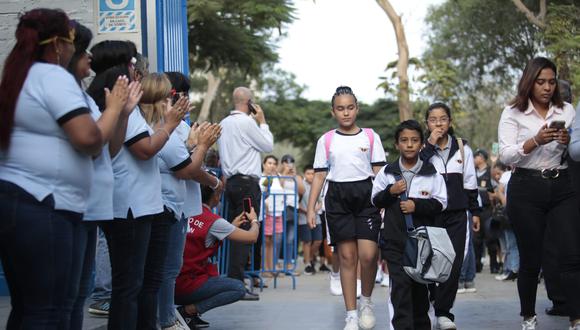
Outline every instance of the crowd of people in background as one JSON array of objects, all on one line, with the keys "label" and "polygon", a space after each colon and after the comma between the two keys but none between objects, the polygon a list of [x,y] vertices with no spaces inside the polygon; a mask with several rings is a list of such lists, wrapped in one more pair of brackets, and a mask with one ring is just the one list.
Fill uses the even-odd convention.
[{"label": "crowd of people in background", "polygon": [[[457,294],[476,293],[476,274],[484,271],[484,260],[497,281],[517,281],[523,330],[537,329],[536,296],[539,277],[543,274],[552,306],[545,313],[570,317],[570,329],[580,330],[580,245],[579,172],[573,159],[580,160],[580,123],[573,108],[569,84],[557,81],[557,68],[548,58],[535,58],[524,67],[515,98],[506,105],[499,122],[499,152],[491,157],[486,148],[472,148],[468,141],[454,134],[452,109],[446,103],[434,102],[424,112],[424,123],[411,119],[398,124],[393,137],[384,137],[399,153],[389,164],[379,133],[357,125],[358,101],[351,87],[339,86],[330,100],[330,112],[338,126],[318,138],[315,157],[299,169],[293,155],[273,156],[274,138],[251,89],[241,86],[232,91],[233,109],[220,123],[188,123],[190,83],[187,76],[177,72],[148,73],[147,61],[130,41],[106,40],[91,46],[92,32],[57,9],[33,9],[21,15],[16,32],[16,44],[7,59],[0,84],[0,256],[10,291],[12,308],[6,329],[82,329],[86,299],[91,296],[90,313],[108,316],[108,329],[195,329],[210,326],[200,316],[209,310],[241,300],[260,300],[254,288],[265,288],[264,278],[328,272],[330,294],[344,297],[346,330],[373,329],[377,324],[375,307],[371,298],[376,283],[389,287],[390,325],[392,329],[457,329],[453,308]],[[410,225],[444,228],[455,254],[445,281],[425,284],[408,275],[406,256]],[[220,251],[227,254],[226,275],[213,260]],[[89,85],[84,85],[92,70],[95,74]]]}]

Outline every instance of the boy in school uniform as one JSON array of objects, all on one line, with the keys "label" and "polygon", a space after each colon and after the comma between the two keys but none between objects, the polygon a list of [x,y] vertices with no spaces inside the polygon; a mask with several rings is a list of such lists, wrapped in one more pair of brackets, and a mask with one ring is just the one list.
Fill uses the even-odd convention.
[{"label": "boy in school uniform", "polygon": [[[433,225],[437,216],[447,206],[447,195],[446,186],[443,178],[431,163],[421,161],[419,154],[423,141],[423,134],[420,124],[414,120],[409,120],[401,123],[397,128],[395,134],[395,147],[400,153],[399,160],[384,167],[377,175],[373,183],[372,202],[376,207],[385,209],[382,254],[386,258],[390,274],[391,284],[390,299],[394,312],[391,317],[391,328],[398,330],[402,329],[429,330],[431,326],[428,314],[429,306],[428,289],[427,285],[415,282],[405,273],[402,265],[405,243],[408,236],[404,215],[408,214],[412,216],[414,227]],[[401,194],[406,194],[409,199],[403,202],[400,198]]]}]

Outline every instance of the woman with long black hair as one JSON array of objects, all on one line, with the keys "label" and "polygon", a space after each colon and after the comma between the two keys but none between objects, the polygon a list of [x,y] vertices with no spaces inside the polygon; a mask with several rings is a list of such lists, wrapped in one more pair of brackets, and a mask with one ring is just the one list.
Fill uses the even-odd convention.
[{"label": "woman with long black hair", "polygon": [[539,57],[532,60],[527,64],[519,81],[517,95],[503,111],[498,128],[501,161],[513,166],[514,170],[508,185],[507,198],[507,214],[513,226],[520,255],[520,266],[518,278],[518,290],[523,320],[522,330],[535,330],[537,323],[535,309],[537,287],[539,272],[542,264],[543,244],[546,231],[553,233],[558,245],[559,266],[562,282],[566,289],[571,329],[580,329],[580,244],[577,236],[580,231],[579,215],[575,193],[571,185],[565,155],[570,138],[567,130],[575,119],[575,112],[571,105],[562,101],[558,88],[556,64],[545,58]]}]

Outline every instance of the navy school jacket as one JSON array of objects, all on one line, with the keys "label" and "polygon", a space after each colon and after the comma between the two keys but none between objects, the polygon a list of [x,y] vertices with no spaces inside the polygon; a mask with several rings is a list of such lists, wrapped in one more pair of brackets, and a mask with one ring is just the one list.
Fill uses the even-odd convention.
[{"label": "navy school jacket", "polygon": [[449,155],[448,159],[444,159],[436,152],[436,147],[427,142],[419,155],[424,162],[430,162],[444,178],[447,190],[447,198],[448,204],[446,210],[451,211],[469,210],[473,216],[479,216],[481,212],[478,189],[472,149],[467,145],[467,141],[463,140],[464,146],[464,153],[465,159],[462,159],[457,140],[454,136],[450,135],[451,143]]},{"label": "navy school jacket", "polygon": [[[433,226],[436,219],[447,206],[447,192],[445,182],[443,178],[431,163],[424,161],[419,171],[407,185],[407,193],[409,200],[413,200],[415,204],[415,211],[412,215],[413,219],[413,223],[415,227],[424,226]],[[384,226],[383,236],[387,242],[387,244],[394,243],[402,248],[407,238],[407,230],[403,214],[400,209],[400,198],[391,194],[389,190],[396,181],[395,176],[402,176],[398,160],[394,163],[388,165],[382,168],[374,179],[371,200],[376,207],[385,209]]]}]

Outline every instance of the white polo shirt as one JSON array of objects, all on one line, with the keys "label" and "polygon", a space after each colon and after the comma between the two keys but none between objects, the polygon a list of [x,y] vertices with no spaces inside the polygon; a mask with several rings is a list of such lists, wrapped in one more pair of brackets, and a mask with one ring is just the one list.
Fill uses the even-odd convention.
[{"label": "white polo shirt", "polygon": [[124,144],[120,152],[113,158],[112,162],[115,182],[114,189],[114,214],[115,218],[126,219],[130,208],[134,218],[161,213],[163,212],[163,206],[161,194],[161,174],[160,174],[156,156],[146,160],[141,160],[132,155],[129,146],[142,139],[150,136],[153,131],[146,122],[141,113],[137,106],[129,116]]},{"label": "white polo shirt", "polygon": [[53,194],[55,209],[81,213],[85,213],[93,171],[92,158],[75,150],[60,125],[77,115],[88,113],[88,105],[80,87],[70,73],[58,65],[37,62],[32,65],[24,83],[16,104],[14,122],[9,150],[0,151],[0,179],[16,184],[40,201]]},{"label": "white polo shirt", "polygon": [[[87,209],[83,217],[84,221],[111,220],[114,218],[113,209],[114,176],[113,175],[112,163],[109,151],[109,145],[107,144],[103,147],[101,155],[93,159],[93,167],[94,173],[92,181],[87,205]],[[101,114],[97,105],[94,101],[88,94],[84,93],[90,108],[92,117],[96,121],[100,118]]]},{"label": "white polo shirt", "polygon": [[[186,190],[186,194],[183,209],[186,218],[198,215],[202,213],[202,200],[200,183],[194,180],[185,180]],[[186,144],[189,135],[190,127],[185,121],[181,121],[177,128],[173,131],[178,135],[180,140],[185,144]]]},{"label": "white polo shirt", "polygon": [[174,131],[167,142],[157,155],[162,183],[162,197],[164,205],[173,211],[176,219],[180,221],[184,213],[183,208],[186,195],[186,187],[185,182],[190,180],[183,180],[176,177],[174,172],[186,167],[192,162],[188,151],[183,143]]},{"label": "white polo shirt", "polygon": [[329,159],[326,158],[325,135],[320,137],[317,144],[315,158],[313,167],[315,171],[328,171],[327,176],[327,181],[340,182],[349,182],[365,180],[370,177],[374,177],[372,166],[382,166],[386,164],[386,156],[379,135],[373,131],[374,139],[373,153],[371,156],[370,140],[366,133],[361,129],[357,134],[346,134],[336,131],[332,139],[329,150]]}]

